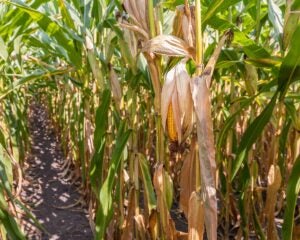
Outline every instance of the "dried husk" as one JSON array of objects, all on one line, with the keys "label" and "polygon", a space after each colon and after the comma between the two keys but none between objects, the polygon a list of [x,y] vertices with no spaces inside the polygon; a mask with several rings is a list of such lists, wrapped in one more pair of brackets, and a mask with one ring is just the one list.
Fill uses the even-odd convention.
[{"label": "dried husk", "polygon": [[148,33],[149,31],[148,22],[148,18],[146,8],[148,5],[148,1],[146,0],[138,0],[140,1],[132,0],[124,0],[123,3],[124,6],[126,11],[127,12],[134,23],[134,25],[135,25],[141,28],[146,32]]},{"label": "dried husk", "polygon": [[258,75],[256,68],[252,65],[245,63],[246,74],[245,75],[245,85],[247,93],[251,96],[255,95],[257,91]]},{"label": "dried husk", "polygon": [[172,104],[172,109],[174,122],[178,137],[178,143],[182,142],[190,133],[192,128],[193,120],[193,104],[191,92],[190,87],[190,83],[191,79],[185,68],[185,61],[182,61],[179,63],[166,74],[165,81],[162,90],[161,108],[162,122],[164,130],[166,130],[166,126],[168,114],[169,105]]},{"label": "dried husk", "polygon": [[110,75],[109,73],[110,78],[111,88],[113,95],[114,100],[115,100],[119,107],[121,100],[122,96],[122,92],[119,80],[118,81],[118,77],[113,68],[114,67],[110,67]]},{"label": "dried husk", "polygon": [[183,164],[180,175],[180,207],[183,211],[187,219],[189,215],[189,203],[192,192],[196,191],[196,178],[195,173],[196,175],[195,167],[196,167],[197,151],[196,144],[197,146],[197,141],[196,137],[193,137],[191,144],[190,150],[186,155],[183,160]]},{"label": "dried husk", "polygon": [[195,49],[188,44],[188,43],[181,39],[172,35],[159,35],[146,42],[142,50],[144,52],[153,53],[161,55],[165,55],[171,57],[176,57],[195,58]]},{"label": "dried husk", "polygon": [[124,18],[120,19],[119,24],[122,28],[129,30],[135,33],[137,40],[142,42],[147,41],[150,37],[148,19],[147,11],[148,1],[146,0],[141,0],[137,1],[133,0],[124,0],[123,3],[125,10],[128,14],[130,19],[126,20]]},{"label": "dried husk", "polygon": [[173,25],[173,35],[178,37],[184,40],[190,47],[194,47],[196,45],[195,43],[196,39],[195,34],[195,7],[193,6],[188,7],[188,9],[185,5],[181,5],[176,7],[176,14]]}]

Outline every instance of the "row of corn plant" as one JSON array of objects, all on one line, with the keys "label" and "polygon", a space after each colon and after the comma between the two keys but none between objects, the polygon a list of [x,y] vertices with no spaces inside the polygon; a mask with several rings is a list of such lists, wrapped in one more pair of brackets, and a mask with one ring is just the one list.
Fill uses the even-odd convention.
[{"label": "row of corn plant", "polygon": [[[299,235],[297,196],[299,192],[299,156],[300,144],[299,107],[300,48],[297,42],[300,36],[298,1],[250,1],[246,0],[220,1],[161,1],[157,0],[91,1],[68,0],[48,1],[35,0],[27,2],[2,0],[0,26],[1,67],[4,72],[1,76],[1,127],[4,150],[13,164],[13,154],[19,153],[17,162],[22,163],[28,147],[26,109],[33,98],[47,108],[51,116],[65,154],[65,177],[81,181],[83,201],[88,205],[91,226],[97,239],[203,239],[204,234],[210,239],[254,239],[297,239]],[[10,185],[13,192],[13,180],[18,181],[21,175],[19,165],[12,165]],[[178,231],[181,219],[170,215],[177,211],[183,212],[187,229]],[[3,235],[22,234],[15,228],[12,232],[3,220]],[[18,224],[18,217],[9,207],[8,216]],[[1,196],[12,200],[6,189]],[[4,148],[8,142],[11,149]]]}]

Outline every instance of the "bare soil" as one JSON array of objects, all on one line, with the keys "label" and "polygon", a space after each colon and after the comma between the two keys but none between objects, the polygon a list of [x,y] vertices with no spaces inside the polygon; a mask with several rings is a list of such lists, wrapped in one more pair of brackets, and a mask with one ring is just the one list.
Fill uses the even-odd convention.
[{"label": "bare soil", "polygon": [[67,177],[62,176],[63,171],[64,157],[59,143],[51,126],[51,123],[44,108],[33,104],[31,111],[30,122],[30,132],[32,141],[31,146],[31,153],[26,163],[25,172],[25,180],[23,184],[22,199],[31,209],[36,218],[43,226],[47,232],[39,230],[29,221],[25,224],[25,232],[29,240],[90,240],[94,238],[88,220],[87,209],[82,203],[82,197],[78,190],[78,186],[72,185],[70,181],[66,180]]}]

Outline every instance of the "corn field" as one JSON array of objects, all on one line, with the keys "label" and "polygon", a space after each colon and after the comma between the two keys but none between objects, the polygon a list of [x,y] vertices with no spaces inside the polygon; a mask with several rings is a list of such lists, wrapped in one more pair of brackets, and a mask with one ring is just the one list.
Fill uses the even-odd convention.
[{"label": "corn field", "polygon": [[[44,109],[49,119],[48,123],[58,140],[64,159],[61,167],[65,178],[78,183],[77,190],[80,195],[81,208],[87,212],[89,226],[95,239],[129,239],[196,240],[237,239],[300,240],[300,0],[62,0],[0,0],[0,239],[7,240],[32,239],[24,226],[28,221],[42,232],[47,232],[32,206],[24,201],[21,194],[30,164],[29,157],[37,143],[32,140],[32,113],[35,106]],[[48,234],[45,239],[77,239],[71,237],[55,238]]]}]

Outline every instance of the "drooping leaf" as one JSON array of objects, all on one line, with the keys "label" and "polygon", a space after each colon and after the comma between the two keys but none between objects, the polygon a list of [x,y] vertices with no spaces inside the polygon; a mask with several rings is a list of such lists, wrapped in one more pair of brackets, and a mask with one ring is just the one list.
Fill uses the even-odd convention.
[{"label": "drooping leaf", "polygon": [[108,113],[110,105],[111,98],[111,94],[110,90],[107,89],[103,91],[103,92],[101,100],[101,104],[98,108],[96,112],[96,118],[95,120],[96,126],[94,134],[94,145],[96,149],[99,147],[101,140],[101,139],[105,134],[107,130],[108,118]]},{"label": "drooping leaf", "polygon": [[36,79],[46,78],[51,76],[65,74],[63,73],[69,72],[70,69],[61,69],[63,70],[44,71],[38,70],[31,74],[20,79],[20,80],[13,82],[13,84],[6,89],[5,89],[1,92],[0,93],[0,100],[4,99],[6,96],[15,90],[18,89],[31,81],[38,80]]},{"label": "drooping leaf", "polygon": [[242,47],[247,57],[254,59],[262,59],[269,58],[271,57],[268,51],[264,48],[256,43],[255,42],[255,41],[251,39],[244,33],[240,31],[234,31],[234,38],[232,44],[236,44]]},{"label": "drooping leaf", "polygon": [[26,5],[22,2],[15,0],[8,2],[12,4],[22,11],[28,14],[48,35],[54,37],[59,44],[68,52],[69,61],[70,61],[77,67],[81,67],[81,54],[77,51],[74,42],[76,40],[71,38],[69,33],[56,22],[51,19],[46,15]]},{"label": "drooping leaf", "polygon": [[236,157],[233,163],[231,180],[233,180],[235,177],[244,160],[246,159],[248,151],[256,140],[261,134],[264,128],[269,121],[272,115],[276,102],[278,93],[276,92],[269,103],[261,113],[250,125],[246,130],[242,137],[240,144],[237,151]]},{"label": "drooping leaf", "polygon": [[96,239],[104,239],[106,229],[111,220],[113,212],[113,204],[112,206],[114,200],[112,195],[113,193],[113,187],[115,184],[115,176],[118,171],[121,162],[122,154],[129,137],[131,133],[129,130],[125,131],[125,122],[122,122],[119,128],[117,137],[116,144],[113,150],[112,157],[107,176],[100,190],[99,199],[99,206],[98,210],[96,214]]},{"label": "drooping leaf", "polygon": [[203,19],[202,20],[202,25],[205,26],[210,23],[211,20],[212,22],[213,16],[214,16],[221,11],[228,9],[231,6],[235,4],[236,4],[242,0],[214,0],[216,1],[211,1],[211,3],[208,8],[204,15]]},{"label": "drooping leaf", "polygon": [[90,175],[91,185],[97,197],[99,195],[98,191],[99,187],[102,182],[103,162],[103,158],[105,150],[106,142],[106,132],[108,124],[108,113],[110,104],[111,94],[109,90],[104,90],[101,101],[102,101],[96,112],[96,126],[94,134],[94,147],[95,151],[91,161],[90,170]]},{"label": "drooping leaf", "polygon": [[291,83],[296,82],[294,81],[300,80],[300,44],[297,44],[298,39],[300,39],[300,24],[294,33],[291,42],[291,46],[289,51],[285,57],[284,58],[282,64],[280,68],[278,79],[278,89],[280,92],[280,99],[283,99]]},{"label": "drooping leaf", "polygon": [[197,117],[197,133],[199,149],[199,153],[201,181],[201,190],[203,198],[204,205],[205,225],[209,240],[210,239],[217,239],[217,208],[216,187],[216,179],[215,181],[216,173],[215,150],[214,143],[213,126],[211,112],[210,92],[208,88],[206,79],[206,75],[202,75],[199,77],[195,77],[192,81],[192,91],[194,106]]},{"label": "drooping leaf", "polygon": [[294,223],[294,215],[296,203],[300,189],[300,157],[299,155],[295,162],[290,176],[288,181],[287,190],[287,195],[286,206],[284,214],[284,219],[282,229],[282,234],[283,240],[292,240],[292,234]]},{"label": "drooping leaf", "polygon": [[201,240],[203,239],[204,231],[204,205],[202,197],[198,193],[194,191],[191,195],[189,202],[189,205],[191,209],[191,211],[189,211],[188,219],[189,223],[188,238],[190,240]]}]

